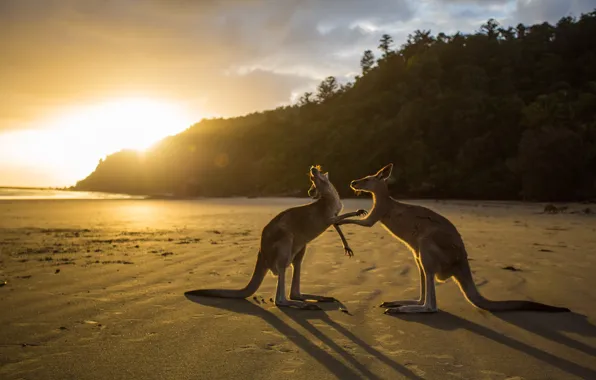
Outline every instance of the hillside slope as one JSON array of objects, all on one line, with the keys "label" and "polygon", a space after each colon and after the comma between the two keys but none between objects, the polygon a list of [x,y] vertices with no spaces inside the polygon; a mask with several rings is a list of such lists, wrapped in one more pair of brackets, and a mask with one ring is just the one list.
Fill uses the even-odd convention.
[{"label": "hillside slope", "polygon": [[349,194],[348,183],[392,161],[395,165],[392,191],[400,196],[552,200],[577,200],[596,196],[596,38],[596,11],[577,18],[563,18],[554,26],[547,23],[504,28],[491,19],[475,34],[431,35],[429,31],[415,31],[400,49],[391,50],[391,37],[385,35],[381,42],[379,60],[368,50],[361,60],[362,74],[351,83],[340,86],[333,76],[322,82],[315,94],[305,94],[297,105],[235,118],[204,120],[178,135],[165,139],[143,155],[126,150],[109,156],[86,178],[76,184],[75,189],[135,193],[172,193],[191,196],[272,195],[306,194],[308,165],[322,164],[343,195]]}]

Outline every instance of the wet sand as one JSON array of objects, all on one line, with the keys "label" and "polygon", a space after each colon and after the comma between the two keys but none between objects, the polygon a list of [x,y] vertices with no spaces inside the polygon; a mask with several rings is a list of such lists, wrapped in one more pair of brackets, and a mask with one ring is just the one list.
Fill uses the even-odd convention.
[{"label": "wet sand", "polygon": [[[185,292],[204,287],[244,287],[253,270],[262,227],[278,212],[306,199],[213,199],[196,201],[108,200],[0,201],[0,285],[0,329],[0,379],[14,379],[361,379],[596,379],[596,216],[567,213],[555,215],[541,214],[542,205],[498,202],[416,202],[430,207],[451,219],[460,231],[467,245],[476,282],[484,296],[493,299],[526,299],[570,308],[574,313],[554,314],[523,312],[492,314],[470,306],[452,281],[437,286],[439,314],[388,316],[377,306],[383,301],[418,298],[418,273],[410,252],[378,225],[368,229],[356,226],[342,227],[356,256],[345,257],[338,235],[331,228],[308,247],[303,268],[302,291],[339,298],[350,314],[340,311],[337,304],[319,304],[325,311],[308,311],[277,308],[271,303],[277,281],[269,274],[253,300],[232,300],[185,297]],[[370,199],[344,200],[344,212],[370,207]],[[587,207],[571,204],[569,212]]]}]

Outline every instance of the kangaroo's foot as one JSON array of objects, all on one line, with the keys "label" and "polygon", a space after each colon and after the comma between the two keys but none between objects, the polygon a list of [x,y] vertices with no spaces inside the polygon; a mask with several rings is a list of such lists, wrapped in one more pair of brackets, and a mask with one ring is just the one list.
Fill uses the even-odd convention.
[{"label": "kangaroo's foot", "polygon": [[338,300],[333,297],[322,296],[318,295],[304,294],[296,294],[292,295],[291,293],[290,298],[290,299],[295,300],[304,301],[311,300],[309,301],[326,302],[338,302]]},{"label": "kangaroo's foot", "polygon": [[395,307],[386,309],[384,313],[387,314],[394,314],[415,313],[434,313],[438,311],[436,307],[434,308],[430,306],[420,305],[406,305],[404,306]]},{"label": "kangaroo's foot", "polygon": [[315,304],[310,303],[301,301],[291,300],[276,300],[275,305],[278,307],[288,307],[295,308],[303,310],[321,310],[321,308]]},{"label": "kangaroo's foot", "polygon": [[391,308],[408,305],[423,305],[425,301],[421,300],[400,300],[398,301],[393,301],[383,302],[380,306],[380,307],[387,308]]},{"label": "kangaroo's foot", "polygon": [[344,247],[345,255],[349,257],[350,257],[350,258],[354,256],[353,250],[348,246],[346,246]]}]

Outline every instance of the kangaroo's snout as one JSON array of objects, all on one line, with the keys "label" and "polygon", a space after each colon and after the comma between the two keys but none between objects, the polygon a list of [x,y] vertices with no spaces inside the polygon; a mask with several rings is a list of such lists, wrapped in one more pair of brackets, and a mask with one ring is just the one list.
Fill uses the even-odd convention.
[{"label": "kangaroo's snout", "polygon": [[367,187],[367,182],[368,182],[366,178],[362,178],[362,179],[353,180],[350,184],[350,188],[355,191],[355,192],[358,196],[361,192],[368,192]]},{"label": "kangaroo's snout", "polygon": [[356,190],[360,184],[361,184],[362,180],[353,180],[352,182],[351,180],[350,186],[351,188]]}]

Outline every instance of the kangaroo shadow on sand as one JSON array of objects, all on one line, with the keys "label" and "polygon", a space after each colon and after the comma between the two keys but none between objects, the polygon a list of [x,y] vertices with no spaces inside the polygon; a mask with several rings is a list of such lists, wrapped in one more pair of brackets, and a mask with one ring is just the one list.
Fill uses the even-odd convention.
[{"label": "kangaroo shadow on sand", "polygon": [[[541,350],[537,348],[504,335],[487,327],[480,325],[444,311],[426,316],[401,314],[392,316],[405,321],[419,323],[437,329],[448,331],[464,329],[533,357],[543,362],[556,367],[567,373],[586,379],[596,379],[596,371]],[[557,332],[541,326],[537,323],[536,316],[523,313],[515,316],[493,313],[497,317],[548,338],[575,348],[580,347],[584,349],[589,347],[579,342],[573,341]],[[570,327],[579,316],[575,314],[570,318],[568,313],[565,317],[561,314],[562,318],[569,318],[563,325]],[[590,325],[593,333],[595,327]]]},{"label": "kangaroo shadow on sand", "polygon": [[[297,310],[285,308],[280,308],[280,310],[296,323],[315,336],[321,341],[334,350],[346,360],[350,362],[364,374],[366,374],[368,370],[340,346],[310,323],[311,320],[323,322],[333,328],[348,339],[359,346],[369,354],[384,364],[390,367],[401,375],[411,379],[422,379],[408,369],[400,365],[366,343],[340,324],[332,320],[327,313],[316,313],[304,314]],[[378,378],[377,376],[370,374],[369,378]]]},{"label": "kangaroo shadow on sand", "polygon": [[319,339],[356,369],[351,368],[327,352],[316,345],[307,338],[276,315],[245,299],[224,299],[204,297],[193,295],[193,290],[185,293],[186,298],[193,302],[206,306],[227,310],[231,312],[259,317],[322,365],[331,373],[341,379],[359,379],[364,378],[374,380],[381,379],[339,345],[312,325],[309,321],[313,320],[325,322],[383,363],[391,367],[402,376],[409,379],[422,379],[407,368],[395,362],[357,337],[342,326],[330,319],[325,310],[336,309],[342,304],[333,303],[325,304],[318,303],[325,311],[311,311],[288,308],[278,308],[288,317]]},{"label": "kangaroo shadow on sand", "polygon": [[596,327],[587,320],[586,316],[575,313],[571,313],[544,315],[539,318],[526,313],[495,313],[495,317],[540,336],[579,351],[591,356],[596,357],[596,347],[593,347],[562,334],[561,332],[568,332],[583,336],[596,337]]}]

